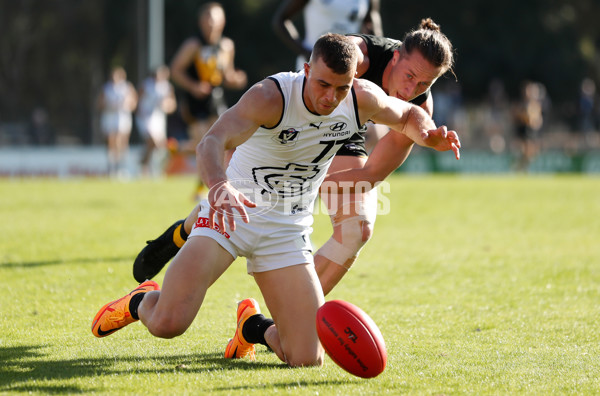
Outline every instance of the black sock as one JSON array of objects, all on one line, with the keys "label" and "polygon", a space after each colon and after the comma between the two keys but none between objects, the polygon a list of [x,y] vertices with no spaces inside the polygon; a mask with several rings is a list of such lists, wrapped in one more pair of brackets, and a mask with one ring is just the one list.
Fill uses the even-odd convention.
[{"label": "black sock", "polygon": [[181,238],[185,241],[186,241],[189,235],[188,234],[185,230],[184,225],[184,223],[182,223],[180,229],[179,233],[180,233]]},{"label": "black sock", "polygon": [[140,304],[145,294],[146,293],[139,293],[132,296],[132,297],[129,304],[129,310],[131,315],[134,319],[139,320],[138,311],[139,304]]},{"label": "black sock", "polygon": [[243,326],[242,330],[242,334],[245,340],[252,344],[256,343],[264,345],[268,347],[268,345],[265,340],[264,335],[268,327],[274,324],[274,320],[267,318],[261,314],[256,314],[247,319]]}]

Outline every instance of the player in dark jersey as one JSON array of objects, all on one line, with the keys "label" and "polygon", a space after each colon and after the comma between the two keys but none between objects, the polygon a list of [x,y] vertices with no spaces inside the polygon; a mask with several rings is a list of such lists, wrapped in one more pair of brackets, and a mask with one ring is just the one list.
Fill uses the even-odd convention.
[{"label": "player in dark jersey", "polygon": [[[247,83],[246,73],[234,67],[234,57],[235,49],[234,42],[229,38],[222,35],[225,25],[225,13],[222,6],[216,2],[209,2],[201,6],[198,13],[198,20],[199,34],[186,40],[177,51],[171,63],[172,78],[175,83],[183,92],[180,108],[181,116],[188,126],[189,142],[181,148],[184,153],[195,154],[195,147],[217,118],[227,107],[224,98],[223,87],[234,89],[243,89]],[[202,194],[203,182],[199,180],[198,192]]]},{"label": "player in dark jersey", "polygon": [[[452,70],[453,60],[453,52],[451,42],[441,32],[439,26],[430,19],[423,19],[418,29],[407,34],[402,42],[388,38],[361,34],[351,34],[352,39],[360,47],[357,77],[369,80],[383,88],[388,95],[420,106],[431,116],[433,112],[433,100],[430,90],[431,85],[446,72]],[[338,194],[325,190],[329,184],[325,183],[321,191],[321,197],[330,215],[333,227],[333,235],[315,254],[315,264],[325,295],[338,283],[355,261],[360,250],[372,235],[377,209],[377,189],[362,193],[352,193]],[[368,151],[364,137],[377,139],[381,133],[381,126],[374,130],[359,131],[338,151],[330,169],[330,173],[350,169],[362,168],[367,163]],[[404,146],[401,162],[409,155],[414,143],[409,139],[399,138],[403,141],[396,145]],[[388,139],[398,134],[392,134]],[[386,137],[382,138],[384,145]]]},{"label": "player in dark jersey", "polygon": [[[353,40],[360,47],[357,77],[370,79],[381,87],[388,95],[407,101],[415,100],[430,116],[433,112],[433,102],[429,89],[438,78],[453,68],[453,52],[451,43],[431,19],[424,19],[418,29],[407,34],[402,42],[375,36],[353,35]],[[330,212],[334,229],[333,235],[315,254],[315,264],[325,295],[340,281],[356,259],[359,251],[371,236],[376,213],[376,189],[362,194],[352,194],[332,203],[332,194],[322,191],[322,196]],[[148,243],[135,260],[133,270],[135,279],[142,282],[155,276],[177,252],[183,244],[197,219],[199,206],[196,206],[185,220],[180,220],[173,224],[158,238]],[[364,139],[364,133],[358,133],[339,150],[330,168],[331,173],[348,169],[361,168],[368,159]],[[395,155],[399,166],[409,154],[414,142],[400,134],[388,134],[382,138],[378,145],[394,140],[394,147],[403,146],[404,151]]]}]

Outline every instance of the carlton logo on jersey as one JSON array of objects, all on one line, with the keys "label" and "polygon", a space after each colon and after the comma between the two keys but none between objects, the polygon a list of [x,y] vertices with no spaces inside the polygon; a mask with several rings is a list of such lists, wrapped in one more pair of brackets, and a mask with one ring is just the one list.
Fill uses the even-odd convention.
[{"label": "carlton logo on jersey", "polygon": [[274,192],[281,197],[292,197],[299,196],[311,190],[311,180],[315,178],[319,173],[320,169],[318,165],[306,165],[294,163],[290,163],[283,167],[261,167],[253,168],[252,172],[255,182],[264,188],[268,191]]}]

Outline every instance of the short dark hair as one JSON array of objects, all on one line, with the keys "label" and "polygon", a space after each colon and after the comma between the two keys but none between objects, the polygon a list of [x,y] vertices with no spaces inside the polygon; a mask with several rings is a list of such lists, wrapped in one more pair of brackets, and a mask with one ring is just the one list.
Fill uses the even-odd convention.
[{"label": "short dark hair", "polygon": [[423,56],[427,60],[433,65],[437,67],[442,67],[443,72],[449,71],[453,74],[452,68],[454,64],[453,49],[451,42],[441,31],[441,27],[430,18],[422,19],[418,29],[412,31],[407,34],[402,42],[402,46],[405,51],[410,54],[414,50],[418,50]]},{"label": "short dark hair", "polygon": [[224,12],[224,9],[222,5],[218,2],[214,1],[206,3],[205,3],[201,5],[198,9],[197,15],[200,16],[202,15],[209,10],[213,8],[219,8],[223,10]]},{"label": "short dark hair", "polygon": [[356,67],[358,57],[357,50],[357,46],[347,37],[343,35],[331,33],[326,33],[318,39],[313,48],[311,56],[311,61],[315,60],[320,58],[331,70],[337,74],[346,74],[352,67]]}]

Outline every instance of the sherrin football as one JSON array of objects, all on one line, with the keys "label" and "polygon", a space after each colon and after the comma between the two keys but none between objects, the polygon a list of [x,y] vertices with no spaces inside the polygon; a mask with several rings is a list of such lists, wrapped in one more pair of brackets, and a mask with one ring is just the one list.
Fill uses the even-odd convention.
[{"label": "sherrin football", "polygon": [[340,300],[331,300],[322,305],[317,312],[316,328],[321,343],[329,357],[342,368],[352,374],[364,378],[372,378],[382,373],[385,368],[387,360],[387,353],[383,337],[375,322],[360,308],[346,301]]}]

